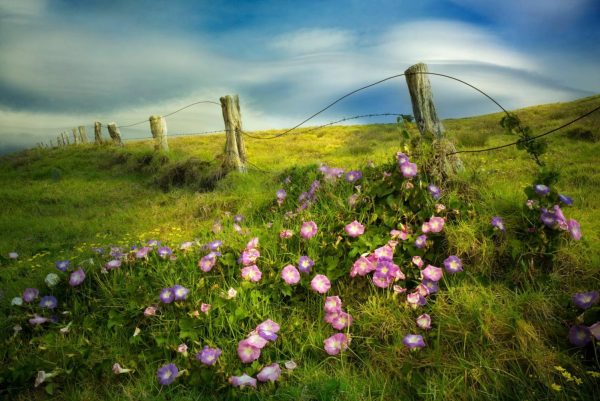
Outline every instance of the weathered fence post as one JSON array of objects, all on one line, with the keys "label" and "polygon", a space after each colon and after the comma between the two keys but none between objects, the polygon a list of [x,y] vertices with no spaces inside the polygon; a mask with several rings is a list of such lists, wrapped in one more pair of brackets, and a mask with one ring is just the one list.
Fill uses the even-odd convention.
[{"label": "weathered fence post", "polygon": [[405,77],[411,98],[412,108],[416,123],[422,138],[431,141],[433,146],[433,153],[432,158],[425,167],[429,173],[442,180],[446,178],[452,173],[462,169],[462,164],[459,158],[455,155],[448,154],[456,151],[454,144],[444,137],[444,128],[441,122],[438,118],[434,103],[430,82],[427,75],[428,69],[426,64],[419,63],[412,66],[405,71]]},{"label": "weathered fence post", "polygon": [[78,128],[81,142],[84,143],[88,143],[87,131],[85,126],[79,126]]},{"label": "weathered fence post", "polygon": [[61,134],[63,138],[64,143],[65,141],[65,146],[70,145],[70,143],[68,135],[66,132],[67,131],[62,132]]},{"label": "weathered fence post", "polygon": [[225,157],[223,165],[226,170],[237,170],[241,172],[246,172],[246,152],[243,140],[240,108],[239,103],[239,97],[236,95],[232,96],[228,95],[220,98],[226,134]]},{"label": "weathered fence post", "polygon": [[167,133],[167,129],[166,120],[163,116],[153,115],[149,117],[150,126],[152,135],[155,141],[154,146],[155,151],[168,151]]},{"label": "weathered fence post", "polygon": [[73,142],[76,146],[79,142],[78,132],[77,128],[72,128]]},{"label": "weathered fence post", "polygon": [[117,127],[116,123],[112,122],[107,125],[107,126],[109,134],[113,141],[113,143],[119,146],[123,146],[119,128]]},{"label": "weathered fence post", "polygon": [[94,124],[94,134],[95,144],[97,145],[101,145],[103,142],[101,130],[101,123],[97,121]]}]

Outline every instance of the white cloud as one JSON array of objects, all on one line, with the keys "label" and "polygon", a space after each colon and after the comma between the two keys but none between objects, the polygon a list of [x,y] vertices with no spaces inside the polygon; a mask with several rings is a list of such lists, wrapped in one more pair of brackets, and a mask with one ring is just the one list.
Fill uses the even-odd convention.
[{"label": "white cloud", "polygon": [[346,30],[327,28],[314,28],[310,29],[303,29],[281,35],[273,40],[269,46],[275,50],[291,55],[299,55],[314,54],[328,52],[342,52],[351,50],[356,41],[354,34]]}]

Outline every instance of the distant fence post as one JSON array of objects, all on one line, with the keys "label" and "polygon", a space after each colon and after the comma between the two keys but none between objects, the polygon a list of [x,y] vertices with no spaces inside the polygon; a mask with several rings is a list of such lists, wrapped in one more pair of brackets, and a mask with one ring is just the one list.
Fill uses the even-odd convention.
[{"label": "distant fence post", "polygon": [[78,136],[79,134],[77,128],[72,128],[73,142],[76,146],[79,142],[79,138]]},{"label": "distant fence post", "polygon": [[107,125],[107,126],[109,134],[112,139],[113,143],[119,146],[123,146],[119,128],[117,127],[116,123],[112,122]]},{"label": "distant fence post", "polygon": [[153,115],[149,117],[150,126],[152,135],[154,139],[154,147],[155,151],[168,151],[167,133],[167,129],[166,120],[163,116]]},{"label": "distant fence post", "polygon": [[220,98],[226,134],[225,157],[223,165],[226,170],[237,170],[241,172],[246,172],[246,152],[242,136],[241,113],[240,114],[239,97],[236,95],[232,96],[228,95]]},{"label": "distant fence post", "polygon": [[434,103],[430,82],[427,75],[428,69],[426,64],[422,63],[418,63],[408,68],[405,72],[405,77],[411,98],[412,108],[416,123],[422,138],[430,140],[433,144],[433,156],[426,167],[429,173],[442,180],[448,177],[451,173],[462,169],[462,163],[456,155],[448,155],[456,150],[454,144],[447,140],[444,136],[444,128],[441,122],[438,118]]},{"label": "distant fence post", "polygon": [[61,133],[61,134],[63,137],[64,143],[65,141],[65,146],[70,145],[70,143],[68,135],[66,131],[64,132]]},{"label": "distant fence post", "polygon": [[79,126],[78,129],[80,137],[81,142],[84,143],[88,143],[87,131],[85,126]]},{"label": "distant fence post", "polygon": [[95,144],[97,145],[101,145],[103,142],[101,130],[101,123],[97,121],[94,124],[94,134]]}]

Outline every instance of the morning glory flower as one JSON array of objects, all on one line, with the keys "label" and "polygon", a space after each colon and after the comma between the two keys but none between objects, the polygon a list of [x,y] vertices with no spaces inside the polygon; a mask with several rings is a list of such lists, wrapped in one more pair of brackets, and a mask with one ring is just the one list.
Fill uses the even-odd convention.
[{"label": "morning glory flower", "polygon": [[19,257],[18,253],[14,252],[10,252],[8,255],[9,258],[13,260],[19,259],[17,258]]},{"label": "morning glory flower", "polygon": [[297,364],[292,360],[288,361],[286,361],[285,364],[284,364],[287,370],[295,370],[293,369],[297,368]]},{"label": "morning glory flower", "polygon": [[115,259],[112,260],[106,263],[104,267],[108,270],[115,269],[120,267],[122,263],[121,260]]},{"label": "morning glory flower", "polygon": [[211,271],[214,266],[216,262],[216,258],[207,255],[203,257],[198,261],[198,266],[203,272],[207,272]]},{"label": "morning glory flower", "polygon": [[570,206],[571,205],[573,204],[573,198],[562,194],[559,194],[558,196],[560,201],[566,205]]},{"label": "morning glory flower", "polygon": [[260,349],[264,348],[267,344],[268,342],[269,341],[258,334],[252,334],[245,340],[248,345]]},{"label": "morning glory flower", "polygon": [[421,249],[425,247],[427,243],[427,237],[426,235],[422,235],[418,237],[417,237],[414,243],[414,244],[417,248]]},{"label": "morning glory flower", "polygon": [[441,192],[440,188],[432,184],[431,183],[428,187],[428,190],[429,192],[435,200],[438,200],[441,196]]},{"label": "morning glory flower", "polygon": [[283,204],[284,201],[287,196],[287,194],[285,190],[283,189],[279,189],[276,193],[277,201],[279,205]]},{"label": "morning glory flower", "polygon": [[43,317],[39,316],[38,314],[34,314],[34,317],[31,319],[29,319],[29,323],[33,325],[39,325],[50,321],[50,319]]},{"label": "morning glory flower", "polygon": [[492,218],[491,225],[501,231],[505,231],[505,228],[504,223],[502,218],[498,216],[496,216]]},{"label": "morning glory flower", "polygon": [[336,355],[342,351],[346,350],[348,347],[348,339],[345,334],[341,333],[337,333],[324,340],[324,348],[326,352],[330,355]]},{"label": "morning glory flower", "polygon": [[180,285],[174,285],[172,289],[174,296],[174,300],[178,300],[177,301],[186,299],[188,294],[189,294],[189,289],[186,288]]},{"label": "morning glory flower", "polygon": [[600,295],[598,291],[590,291],[592,292],[581,293],[577,293],[572,296],[572,302],[578,307],[585,310],[589,308],[598,302]]},{"label": "morning glory flower", "polygon": [[168,304],[173,302],[175,299],[175,294],[172,288],[165,288],[161,291],[160,296],[160,300],[164,303]]},{"label": "morning glory flower", "polygon": [[540,196],[544,196],[546,195],[550,192],[550,188],[548,186],[541,184],[538,184],[534,185],[534,191]]},{"label": "morning glory flower", "polygon": [[424,262],[420,256],[413,256],[412,259],[412,263],[416,265],[418,268],[422,268],[424,264]]},{"label": "morning glory flower", "polygon": [[253,282],[259,282],[262,276],[262,273],[256,265],[245,266],[241,271],[241,275],[243,279]]},{"label": "morning glory flower", "polygon": [[128,369],[124,368],[118,363],[114,363],[112,369],[113,373],[116,374],[122,374],[127,373],[132,371],[132,369]]},{"label": "morning glory flower", "polygon": [[250,363],[259,358],[261,353],[261,349],[253,346],[249,344],[247,340],[243,340],[239,342],[237,350],[238,355],[242,363]]},{"label": "morning glory flower", "polygon": [[418,306],[422,306],[426,304],[426,301],[424,297],[418,292],[412,292],[414,293],[409,293],[407,296],[407,303],[415,310]]},{"label": "morning glory flower", "polygon": [[14,297],[11,301],[11,305],[16,306],[22,306],[23,302],[23,299],[20,297]]},{"label": "morning glory flower", "polygon": [[32,302],[35,298],[37,298],[39,294],[39,290],[36,288],[26,288],[23,293],[22,298],[23,301],[28,303]]},{"label": "morning glory flower", "polygon": [[279,235],[281,237],[279,238],[286,239],[291,238],[293,235],[293,231],[288,229],[285,229],[281,231]]},{"label": "morning glory flower", "polygon": [[183,343],[178,346],[177,351],[178,353],[187,354],[188,348],[187,344]]},{"label": "morning glory flower", "polygon": [[256,327],[257,332],[258,331],[268,331],[276,333],[280,330],[280,325],[270,319],[267,319]]},{"label": "morning glory flower", "polygon": [[292,265],[287,265],[282,269],[281,274],[282,279],[289,285],[293,285],[297,284],[300,280],[300,274],[296,267]]},{"label": "morning glory flower", "polygon": [[596,323],[589,327],[590,331],[590,332],[594,337],[595,339],[600,341],[600,322],[596,322]]},{"label": "morning glory flower", "polygon": [[206,314],[210,311],[211,307],[211,305],[210,304],[202,303],[200,309],[201,312]]},{"label": "morning glory flower", "polygon": [[426,265],[428,266],[421,271],[423,278],[428,280],[435,281],[439,281],[442,277],[443,273],[443,269],[430,265]]},{"label": "morning glory flower", "polygon": [[227,297],[228,299],[232,299],[236,297],[237,293],[237,291],[233,288],[229,288],[228,292],[227,293]]},{"label": "morning glory flower", "polygon": [[462,261],[456,256],[452,255],[445,259],[443,263],[445,268],[448,273],[453,274],[458,272],[463,271],[462,266]]},{"label": "morning glory flower", "polygon": [[362,173],[361,171],[353,170],[347,173],[345,177],[346,181],[350,183],[353,183],[358,180],[362,178]]},{"label": "morning glory flower", "polygon": [[234,223],[238,223],[238,224],[242,222],[243,222],[244,218],[244,216],[239,214],[238,214],[236,215],[235,215],[233,219]]},{"label": "morning glory flower", "polygon": [[157,251],[159,257],[160,257],[164,259],[171,255],[172,254],[172,250],[169,247],[165,246],[161,246],[163,247],[159,247]]},{"label": "morning glory flower", "polygon": [[542,209],[542,212],[540,216],[540,220],[544,223],[543,224],[549,227],[553,227],[557,222],[555,214],[544,209]]},{"label": "morning glory flower", "polygon": [[331,322],[332,327],[337,330],[342,330],[349,327],[352,323],[353,320],[351,315],[345,312],[338,312],[340,313],[335,313],[333,318]]},{"label": "morning glory flower", "polygon": [[427,314],[423,314],[416,318],[416,323],[418,327],[425,330],[429,330],[431,327],[431,317]]},{"label": "morning glory flower", "polygon": [[403,342],[409,349],[413,349],[422,348],[426,346],[422,336],[421,335],[409,334],[404,337]]},{"label": "morning glory flower", "polygon": [[409,159],[407,155],[401,152],[397,152],[396,154],[396,158],[399,166],[400,166],[406,163],[409,163]]},{"label": "morning glory flower", "polygon": [[159,241],[155,239],[150,239],[152,240],[147,241],[147,245],[151,247],[156,247],[160,245],[160,241]]},{"label": "morning glory flower", "polygon": [[310,258],[308,256],[302,255],[304,256],[300,256],[298,264],[298,270],[302,273],[310,273],[311,268],[314,266],[314,261]]},{"label": "morning glory flower", "polygon": [[579,325],[575,325],[570,328],[568,337],[570,342],[575,346],[582,347],[588,344],[592,339],[591,331],[587,326]]},{"label": "morning glory flower", "polygon": [[191,249],[193,247],[194,243],[190,241],[188,241],[183,243],[182,243],[179,248],[180,250],[187,251]]},{"label": "morning glory flower", "polygon": [[196,354],[196,359],[200,361],[204,364],[208,366],[213,366],[222,352],[220,348],[212,348],[205,346],[202,350]]},{"label": "morning glory flower", "polygon": [[209,243],[208,244],[208,248],[213,251],[218,251],[218,250],[222,244],[222,241],[218,240],[214,240]]},{"label": "morning glory flower", "polygon": [[439,287],[438,282],[425,279],[424,278],[419,286],[423,286],[427,289],[429,294],[437,293],[439,291]]},{"label": "morning glory flower", "polygon": [[365,226],[360,223],[355,220],[344,227],[347,234],[351,237],[355,238],[363,234],[364,232]]},{"label": "morning glory flower", "polygon": [[149,316],[153,316],[156,314],[157,308],[156,306],[147,306],[144,311],[144,315],[148,317]]},{"label": "morning glory flower", "polygon": [[175,378],[178,376],[179,372],[175,364],[170,363],[165,365],[158,369],[157,374],[158,381],[162,385],[169,385],[174,382]]},{"label": "morning glory flower", "polygon": [[42,308],[53,309],[57,308],[58,303],[56,297],[52,296],[45,296],[41,298],[39,306]]},{"label": "morning glory flower", "polygon": [[311,284],[311,288],[315,291],[321,294],[325,293],[330,289],[331,285],[330,280],[324,275],[318,274],[312,279]]},{"label": "morning glory flower", "polygon": [[136,251],[135,255],[136,259],[140,259],[147,258],[148,255],[152,248],[148,246],[143,246],[145,247],[138,248]]},{"label": "morning glory flower", "polygon": [[70,286],[77,286],[81,284],[82,284],[86,277],[85,273],[82,268],[79,268],[79,269],[71,273],[69,281]]},{"label": "morning glory flower", "polygon": [[70,261],[68,260],[64,260],[62,261],[56,261],[55,264],[56,268],[61,271],[65,272],[70,266]]},{"label": "morning glory flower", "polygon": [[315,222],[313,221],[309,221],[307,222],[303,222],[302,226],[301,227],[300,234],[303,238],[308,239],[312,238],[317,232],[317,226]]},{"label": "morning glory flower", "polygon": [[376,268],[368,259],[364,257],[360,257],[353,265],[352,270],[351,268],[350,276],[353,277],[357,275],[364,276],[366,275],[370,272],[376,269]]},{"label": "morning glory flower", "polygon": [[229,377],[229,383],[234,387],[238,387],[242,388],[247,386],[254,387],[256,388],[257,382],[255,378],[253,378],[245,373],[243,375],[239,376],[233,376]]},{"label": "morning glory flower", "polygon": [[281,374],[281,369],[279,364],[275,363],[264,367],[257,375],[257,379],[262,382],[266,382],[269,381],[274,382],[278,379]]},{"label": "morning glory flower", "polygon": [[582,235],[579,223],[575,220],[573,219],[569,219],[567,223],[567,225],[568,229],[571,234],[572,238],[577,241],[581,239]]},{"label": "morning glory flower", "polygon": [[243,251],[242,254],[242,264],[245,266],[254,264],[260,255],[260,253],[257,249],[253,248],[254,249],[248,249]]},{"label": "morning glory flower", "polygon": [[45,278],[45,283],[46,283],[48,287],[52,287],[58,284],[60,280],[59,276],[57,274],[53,273],[49,273]]},{"label": "morning glory flower", "polygon": [[378,248],[374,251],[374,256],[379,260],[390,260],[390,262],[393,258],[393,248],[388,245],[385,245],[385,246]]},{"label": "morning glory flower", "polygon": [[445,222],[443,218],[439,217],[431,217],[429,221],[429,227],[430,231],[434,233],[438,233],[442,231]]},{"label": "morning glory flower", "polygon": [[[427,297],[430,293],[429,288],[421,282],[420,284],[415,287],[414,292],[417,293],[423,297]],[[423,281],[432,281],[430,280],[424,279]]]},{"label": "morning glory flower", "polygon": [[324,311],[327,313],[336,313],[341,312],[342,302],[339,296],[330,296],[325,299],[324,307]]},{"label": "morning glory flower", "polygon": [[407,162],[405,163],[404,163],[400,166],[401,170],[402,173],[405,178],[411,178],[417,175],[417,166],[415,163]]}]

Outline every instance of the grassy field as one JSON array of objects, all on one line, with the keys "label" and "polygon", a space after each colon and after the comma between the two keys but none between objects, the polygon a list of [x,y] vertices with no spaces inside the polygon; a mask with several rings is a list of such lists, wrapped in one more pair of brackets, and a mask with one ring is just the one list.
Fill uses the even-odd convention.
[{"label": "grassy field", "polygon": [[[534,184],[539,170],[526,153],[513,147],[489,153],[462,154],[465,170],[442,184],[445,228],[425,251],[401,243],[393,259],[407,274],[407,288],[417,282],[409,258],[417,254],[438,267],[449,254],[462,258],[464,273],[443,276],[438,294],[432,295],[426,305],[415,310],[407,306],[404,295],[374,286],[367,278],[348,276],[357,257],[387,243],[390,229],[409,224],[417,235],[422,223],[434,212],[435,204],[427,195],[425,175],[414,179],[415,190],[405,197],[406,185],[392,160],[402,141],[396,124],[330,127],[269,140],[245,139],[251,167],[247,174],[232,173],[217,182],[211,178],[225,141],[222,135],[171,138],[169,154],[156,156],[149,141],[127,143],[124,148],[85,146],[32,150],[5,157],[0,163],[0,242],[1,264],[0,332],[2,337],[0,395],[7,399],[113,400],[166,399],[172,400],[237,399],[309,400],[591,400],[600,398],[600,367],[597,341],[582,348],[569,344],[568,331],[580,313],[569,301],[573,293],[600,289],[600,162],[600,118],[597,114],[547,138],[549,146],[543,161],[561,174],[553,188],[574,198],[573,206],[563,208],[567,217],[580,221],[583,237],[579,242],[560,236],[557,248],[546,254],[524,234],[526,188]],[[296,286],[285,285],[280,277],[281,267],[296,263],[302,254],[316,261],[312,271],[329,276],[333,286],[326,296],[339,295],[354,323],[342,331],[351,338],[348,350],[332,357],[324,351],[322,342],[337,331],[324,321],[323,296],[311,290],[308,275]],[[444,121],[446,129],[460,151],[498,145],[518,139],[501,131],[499,114]],[[515,112],[536,133],[553,128],[598,105],[600,95],[569,103],[537,106]],[[160,259],[153,251],[148,259],[136,260],[131,254],[119,269],[101,272],[109,257],[97,255],[91,248],[121,246],[125,252],[154,238],[176,250],[177,260]],[[237,345],[265,318],[281,324],[278,340],[266,345],[259,360],[244,365],[237,356]],[[11,300],[30,286],[59,299],[55,322],[33,327],[27,320],[40,311],[36,302],[12,307]],[[257,284],[242,280],[237,260],[250,238],[259,237],[261,279]],[[259,383],[257,389],[233,389],[227,378],[246,372],[253,376],[270,363],[279,363],[284,372],[276,383]],[[341,179],[336,183],[325,182],[316,168],[321,164],[363,171],[359,189]],[[200,271],[195,263],[208,252],[197,246],[217,239],[223,242],[217,264],[208,274]],[[69,260],[86,271],[85,283],[75,287],[67,285],[68,275],[54,268],[58,260]],[[317,179],[322,181],[314,203],[306,211],[285,216],[300,204],[295,199]],[[186,301],[160,305],[159,292],[177,283],[191,290]],[[156,379],[157,368],[172,362],[184,371],[172,385],[161,386]],[[224,350],[215,367],[204,367],[194,356],[206,345]],[[405,334],[422,334],[428,346],[412,353],[402,342]],[[297,232],[304,221],[315,221],[320,229],[314,239],[301,240]],[[366,226],[365,234],[356,240],[344,234],[344,225],[356,219]],[[432,316],[432,330],[417,330],[414,319],[423,312]],[[494,232],[489,224],[493,216],[503,216],[507,233]],[[43,280],[49,272],[60,274],[61,283],[50,290]],[[56,374],[34,389],[35,377],[40,370]],[[289,193],[284,205],[278,208],[274,194],[282,187]],[[134,371],[115,376],[111,369],[115,361]],[[347,197],[360,192],[362,202],[354,208],[347,207]],[[599,319],[595,308],[583,317],[588,325]],[[289,241],[278,238],[284,228],[296,232]],[[157,316],[144,316],[145,308],[159,304]],[[234,229],[233,217],[244,215],[240,233]],[[202,303],[213,305],[208,314],[195,314]],[[190,251],[177,250],[185,240],[196,243]],[[298,365],[293,371],[282,367],[291,359]],[[229,287],[238,290],[236,298],[226,299]],[[188,355],[176,351],[182,342],[189,347]],[[8,252],[18,252],[18,260],[8,259]],[[212,232],[216,221],[223,230]],[[391,171],[391,182],[381,177]]]}]

